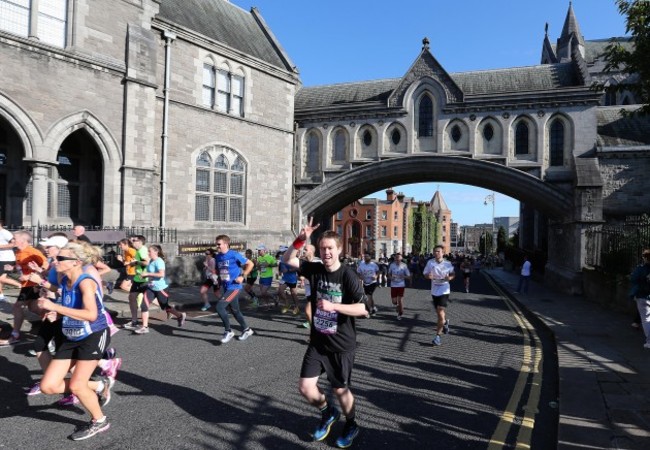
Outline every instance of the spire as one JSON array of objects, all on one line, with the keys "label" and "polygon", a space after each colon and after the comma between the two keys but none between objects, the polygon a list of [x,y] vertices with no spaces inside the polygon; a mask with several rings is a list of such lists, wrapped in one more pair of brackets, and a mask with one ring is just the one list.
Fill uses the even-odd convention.
[{"label": "spire", "polygon": [[434,195],[431,201],[430,208],[434,213],[443,212],[448,212],[450,211],[448,207],[439,190],[437,190]]},{"label": "spire", "polygon": [[559,62],[570,61],[572,60],[573,47],[577,46],[584,59],[585,53],[585,42],[581,32],[572,6],[572,2],[569,2],[569,8],[566,16],[561,35],[557,42],[556,55]]},{"label": "spire", "polygon": [[573,33],[578,40],[580,44],[584,45],[584,39],[581,32],[572,6],[572,2],[569,2],[569,7],[560,38],[560,39],[567,38]]}]

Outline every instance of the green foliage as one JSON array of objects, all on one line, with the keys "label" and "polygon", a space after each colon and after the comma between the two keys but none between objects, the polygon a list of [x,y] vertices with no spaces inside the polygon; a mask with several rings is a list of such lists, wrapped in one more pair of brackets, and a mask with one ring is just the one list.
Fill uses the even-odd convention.
[{"label": "green foliage", "polygon": [[635,93],[644,105],[638,112],[642,114],[650,114],[650,1],[644,0],[616,0],[620,14],[626,17],[626,33],[630,33],[634,46],[632,50],[627,49],[613,39],[610,42],[605,51],[604,57],[607,62],[605,69],[606,72],[622,70],[623,73],[630,75],[638,74],[638,83],[631,85],[620,84],[606,88],[616,91],[629,90]]},{"label": "green foliage", "polygon": [[494,251],[492,244],[493,239],[491,231],[486,231],[480,236],[479,247],[480,254],[487,255]]},{"label": "green foliage", "polygon": [[412,226],[412,238],[411,240],[413,252],[421,253],[428,251],[432,251],[434,245],[440,242],[441,236],[440,225],[434,215],[427,209],[425,204],[421,203],[416,210],[411,210],[413,213],[410,223]]}]

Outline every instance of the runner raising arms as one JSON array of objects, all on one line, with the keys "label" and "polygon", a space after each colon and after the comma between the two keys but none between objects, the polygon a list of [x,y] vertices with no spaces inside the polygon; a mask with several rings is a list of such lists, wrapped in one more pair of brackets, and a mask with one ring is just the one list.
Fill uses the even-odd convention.
[{"label": "runner raising arms", "polygon": [[312,218],[283,256],[284,262],[291,267],[300,268],[300,272],[310,281],[311,295],[306,306],[307,316],[312,318],[310,342],[302,363],[299,386],[299,391],[308,402],[319,409],[321,413],[321,421],[313,433],[313,440],[322,441],[327,437],[333,424],[340,418],[340,412],[335,406],[328,404],[326,397],[318,386],[318,380],[321,374],[325,372],[346,418],[346,423],[336,445],[341,448],[349,448],[359,431],[355,416],[355,400],[350,388],[356,345],[355,317],[365,317],[368,311],[362,286],[354,270],[340,263],[341,240],[339,235],[331,231],[323,233],[320,237],[318,243],[322,263],[310,262],[298,259],[298,252],[318,226],[312,226]]}]

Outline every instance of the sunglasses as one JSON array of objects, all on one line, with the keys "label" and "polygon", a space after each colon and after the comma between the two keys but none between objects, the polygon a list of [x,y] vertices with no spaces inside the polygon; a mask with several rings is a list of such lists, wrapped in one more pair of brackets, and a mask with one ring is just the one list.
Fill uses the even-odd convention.
[{"label": "sunglasses", "polygon": [[65,261],[76,261],[79,259],[75,257],[60,256],[56,256],[55,259],[60,262]]}]

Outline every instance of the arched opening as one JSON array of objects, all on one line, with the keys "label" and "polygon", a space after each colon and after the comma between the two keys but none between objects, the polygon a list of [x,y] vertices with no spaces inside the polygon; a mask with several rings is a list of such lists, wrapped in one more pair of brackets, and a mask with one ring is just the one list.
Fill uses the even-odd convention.
[{"label": "arched opening", "polygon": [[29,177],[29,166],[23,162],[24,153],[24,149],[19,137],[15,130],[5,119],[0,116],[0,218],[7,226],[18,226],[23,225],[23,212],[22,208],[26,193],[26,184]]},{"label": "arched opening", "polygon": [[49,171],[47,216],[51,222],[64,224],[75,223],[102,226],[103,195],[102,183],[103,177],[103,163],[99,149],[90,135],[83,128],[69,135],[62,143],[57,155],[57,166]]},{"label": "arched opening", "polygon": [[348,221],[346,228],[346,235],[347,247],[345,252],[346,256],[357,257],[361,254],[361,225],[359,221],[355,220]]}]

